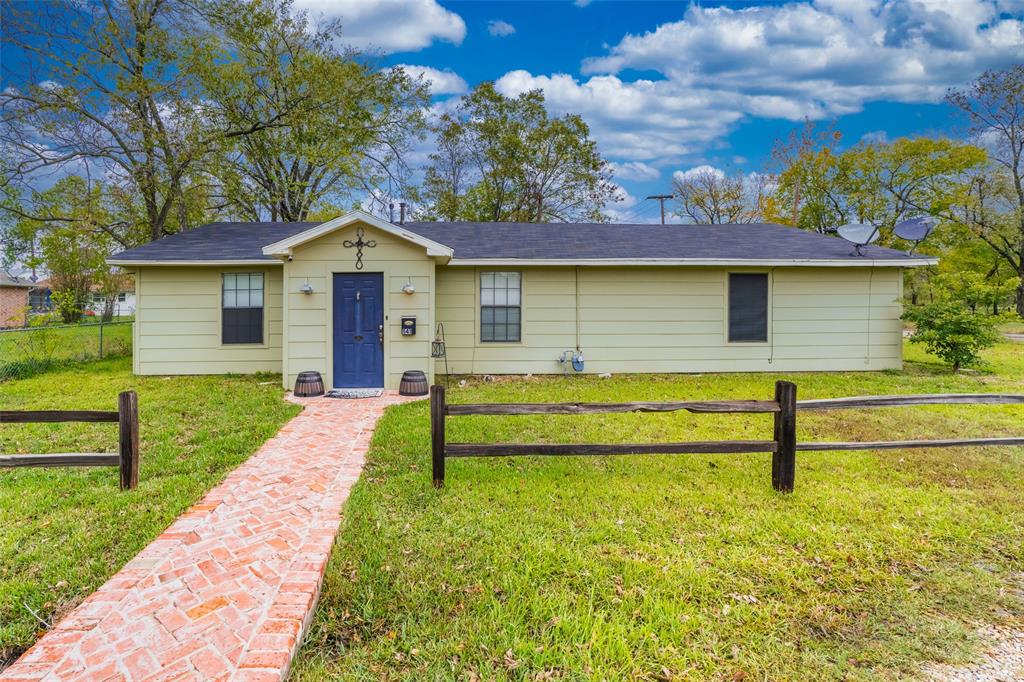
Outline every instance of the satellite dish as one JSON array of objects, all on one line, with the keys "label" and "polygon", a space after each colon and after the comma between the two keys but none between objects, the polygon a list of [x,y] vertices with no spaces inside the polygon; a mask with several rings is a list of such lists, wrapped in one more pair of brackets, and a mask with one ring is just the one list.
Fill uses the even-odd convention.
[{"label": "satellite dish", "polygon": [[879,235],[878,228],[873,225],[852,223],[841,226],[836,230],[839,236],[855,245],[855,250],[851,255],[862,256],[861,248],[866,245],[876,241]]},{"label": "satellite dish", "polygon": [[900,238],[913,243],[910,253],[912,253],[921,242],[930,235],[935,228],[938,221],[934,218],[930,216],[925,216],[906,220],[896,225],[893,232]]}]

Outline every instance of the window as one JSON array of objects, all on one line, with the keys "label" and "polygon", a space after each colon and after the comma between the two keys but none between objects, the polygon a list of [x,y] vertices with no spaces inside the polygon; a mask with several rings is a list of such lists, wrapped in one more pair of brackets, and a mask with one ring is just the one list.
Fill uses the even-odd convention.
[{"label": "window", "polygon": [[122,292],[123,293],[118,293],[117,297],[117,301],[122,303],[126,302],[126,293]]},{"label": "window", "polygon": [[766,342],[768,331],[767,313],[768,309],[768,276],[764,274],[730,273],[729,279],[728,342]]},{"label": "window", "polygon": [[262,273],[225,273],[223,277],[222,318],[222,343],[227,344],[263,343],[263,328],[264,278]]},{"label": "window", "polygon": [[106,298],[103,294],[93,293],[91,296],[92,303],[99,305],[106,303]]},{"label": "window", "polygon": [[482,272],[481,277],[481,342],[519,342],[521,337],[521,275],[517,272]]}]

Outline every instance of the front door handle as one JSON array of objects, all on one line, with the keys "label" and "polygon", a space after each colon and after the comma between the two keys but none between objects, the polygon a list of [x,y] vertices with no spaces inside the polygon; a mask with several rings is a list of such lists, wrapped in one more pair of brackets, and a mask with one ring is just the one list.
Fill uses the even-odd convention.
[{"label": "front door handle", "polygon": [[383,324],[378,325],[379,342],[383,345],[384,339],[384,329]]}]

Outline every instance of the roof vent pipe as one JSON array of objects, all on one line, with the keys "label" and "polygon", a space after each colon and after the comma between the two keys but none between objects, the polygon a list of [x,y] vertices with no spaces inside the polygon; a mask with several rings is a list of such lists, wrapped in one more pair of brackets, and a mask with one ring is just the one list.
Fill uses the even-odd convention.
[{"label": "roof vent pipe", "polygon": [[389,222],[394,223],[394,204],[393,202],[389,202],[388,209],[389,207]]},{"label": "roof vent pipe", "polygon": [[404,201],[399,203],[400,211],[399,225],[403,225],[405,220],[406,211],[407,205]]}]

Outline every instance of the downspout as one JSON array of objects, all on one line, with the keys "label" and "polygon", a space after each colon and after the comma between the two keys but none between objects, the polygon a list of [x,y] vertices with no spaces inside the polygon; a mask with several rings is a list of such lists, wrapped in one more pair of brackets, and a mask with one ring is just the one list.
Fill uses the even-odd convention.
[{"label": "downspout", "polygon": [[869,270],[867,320],[866,349],[865,366],[870,366],[871,356],[871,322],[873,313],[872,308],[873,282],[873,278],[875,270],[875,266],[873,264]]},{"label": "downspout", "polygon": [[578,264],[575,268],[575,347],[578,354],[581,350],[580,301],[579,278],[579,268]]},{"label": "downspout", "polygon": [[771,322],[769,332],[769,352],[768,365],[773,364],[774,358],[774,346],[775,308],[774,303],[775,299],[774,284],[774,279],[775,267],[772,267],[769,272],[769,291],[770,307],[769,312],[771,316]]}]

